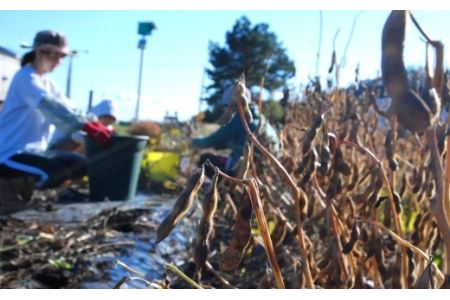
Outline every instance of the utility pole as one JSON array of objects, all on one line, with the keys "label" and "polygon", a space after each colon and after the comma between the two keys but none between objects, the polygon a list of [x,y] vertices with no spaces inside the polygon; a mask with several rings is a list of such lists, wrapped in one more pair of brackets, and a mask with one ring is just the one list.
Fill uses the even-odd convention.
[{"label": "utility pole", "polygon": [[66,97],[70,99],[71,83],[72,69],[73,57],[77,54],[73,53],[75,51],[72,51],[69,55],[69,59],[68,72],[66,86]]},{"label": "utility pole", "polygon": [[69,59],[68,70],[66,86],[66,97],[70,99],[71,93],[71,87],[72,75],[73,63],[73,59],[80,53],[88,53],[88,50],[71,50],[69,54],[68,55]]},{"label": "utility pole", "polygon": [[146,41],[146,36],[151,34],[151,33],[155,28],[156,30],[156,25],[152,22],[140,22],[138,25],[138,32],[141,36],[141,38],[138,43],[138,47],[141,51],[141,52],[138,77],[137,100],[135,112],[135,116],[134,120],[138,122],[139,116],[140,104],[141,92],[141,88],[142,74],[143,66],[144,52],[146,45],[147,39]]}]

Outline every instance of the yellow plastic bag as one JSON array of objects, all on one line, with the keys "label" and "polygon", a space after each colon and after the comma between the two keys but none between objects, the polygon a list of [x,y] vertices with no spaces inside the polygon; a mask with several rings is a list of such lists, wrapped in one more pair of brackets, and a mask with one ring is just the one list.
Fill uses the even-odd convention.
[{"label": "yellow plastic bag", "polygon": [[178,174],[180,161],[180,154],[173,152],[151,151],[145,153],[142,162],[142,166],[149,175],[150,179],[154,181],[163,183],[164,181],[171,180],[175,180]]}]

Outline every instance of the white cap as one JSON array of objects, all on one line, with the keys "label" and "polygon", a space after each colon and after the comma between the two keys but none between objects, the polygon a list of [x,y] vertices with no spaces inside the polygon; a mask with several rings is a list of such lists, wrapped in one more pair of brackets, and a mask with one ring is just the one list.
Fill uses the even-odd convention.
[{"label": "white cap", "polygon": [[[223,105],[224,106],[228,105],[231,101],[233,92],[233,86],[229,86],[225,91],[222,97],[219,101],[219,105]],[[249,90],[250,89],[245,88],[245,91],[247,98],[248,101],[251,101],[251,94]]]},{"label": "white cap", "polygon": [[110,116],[114,118],[115,119],[117,119],[116,114],[116,110],[112,100],[106,99],[91,108],[90,112],[94,114],[98,117],[105,116]]}]

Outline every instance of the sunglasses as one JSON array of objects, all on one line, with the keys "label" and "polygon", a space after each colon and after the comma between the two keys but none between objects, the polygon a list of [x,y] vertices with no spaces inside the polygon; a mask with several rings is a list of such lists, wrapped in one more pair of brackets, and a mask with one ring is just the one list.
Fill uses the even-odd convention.
[{"label": "sunglasses", "polygon": [[62,59],[66,57],[67,55],[63,53],[47,50],[39,50],[39,52],[43,54],[52,59]]}]

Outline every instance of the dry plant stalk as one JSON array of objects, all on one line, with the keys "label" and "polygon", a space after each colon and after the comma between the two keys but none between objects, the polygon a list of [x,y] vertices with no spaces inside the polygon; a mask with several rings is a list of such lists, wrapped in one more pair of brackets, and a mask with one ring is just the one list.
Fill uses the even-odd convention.
[{"label": "dry plant stalk", "polygon": [[157,231],[156,243],[158,243],[167,237],[172,230],[184,216],[192,205],[193,201],[202,185],[205,177],[205,171],[203,165],[202,168],[198,169],[191,177],[188,182],[186,188],[182,191],[177,200],[172,210],[166,218],[162,222],[158,228]]},{"label": "dry plant stalk", "polygon": [[245,184],[249,189],[249,194],[253,209],[257,218],[258,226],[261,232],[262,237],[265,245],[265,249],[271,265],[272,269],[274,273],[275,281],[278,288],[285,288],[284,282],[275,254],[272,241],[269,232],[266,219],[262,207],[260,198],[259,193],[255,179],[247,179],[243,180],[232,177],[224,173],[219,170],[219,174],[226,179],[237,184]]},{"label": "dry plant stalk", "polygon": [[[440,157],[437,147],[437,144],[435,128],[427,130],[427,136],[428,138],[431,155],[432,172],[435,180],[436,186],[436,194],[435,199],[432,199],[430,207],[433,214],[436,220],[439,230],[442,235],[444,241],[446,266],[448,268],[450,265],[450,224],[447,218],[446,213],[444,201],[443,171],[442,169]],[[448,273],[448,269],[443,271]]]},{"label": "dry plant stalk", "polygon": [[423,133],[434,124],[440,110],[440,98],[434,88],[430,89],[430,93],[422,96],[413,91],[409,86],[407,73],[403,59],[403,54],[406,24],[409,11],[392,11],[385,23],[383,30],[382,41],[382,71],[383,81],[392,100],[392,104],[389,110],[397,115],[399,123],[414,133],[416,132]]},{"label": "dry plant stalk", "polygon": [[215,167],[215,172],[213,176],[211,188],[206,195],[202,206],[203,210],[203,215],[201,219],[199,224],[197,237],[196,243],[194,247],[194,259],[196,266],[196,273],[200,278],[200,273],[204,266],[206,262],[209,248],[209,242],[210,238],[214,225],[214,215],[216,211],[218,199],[218,193],[217,189],[218,179],[218,171]]},{"label": "dry plant stalk", "polygon": [[[242,275],[233,285],[243,287],[255,280],[251,263],[242,270],[232,270],[239,266],[245,253],[254,253],[253,259],[259,261],[261,257],[254,243],[248,243],[251,236],[251,218],[254,210],[263,243],[277,287],[340,288],[379,288],[446,287],[450,277],[443,266],[430,264],[430,255],[443,257],[448,265],[450,232],[445,214],[448,209],[448,186],[450,175],[450,165],[446,165],[445,181],[442,166],[444,130],[439,131],[440,154],[436,149],[433,124],[435,115],[427,99],[419,99],[404,82],[401,71],[392,66],[403,66],[402,55],[407,12],[394,12],[388,20],[383,35],[384,51],[391,50],[383,57],[386,85],[397,96],[390,111],[396,115],[382,114],[374,101],[382,94],[374,86],[365,86],[363,94],[337,88],[330,92],[322,90],[318,81],[305,88],[305,101],[293,103],[286,112],[285,127],[282,131],[283,150],[280,161],[262,145],[248,127],[244,104],[243,82],[237,81],[231,113],[238,112],[249,141],[250,148],[256,147],[261,159],[254,159],[252,151],[244,151],[244,161],[234,178],[219,171],[219,177],[225,181],[219,188],[219,195],[233,195],[223,199],[225,210],[217,209],[215,238],[229,238],[229,232],[219,230],[234,225],[231,241],[223,255],[222,248],[207,249],[195,259],[199,267],[208,265],[206,257],[214,263],[220,262],[220,270]],[[418,110],[422,119],[410,129],[416,132],[427,132],[427,136],[396,136],[396,126],[411,123],[400,110],[405,105],[412,112]],[[435,67],[434,77],[429,73],[427,81],[439,93],[439,68]],[[379,114],[389,118],[392,132],[387,134],[379,125]],[[198,229],[201,234],[208,233],[211,227],[206,221]],[[215,276],[223,287],[230,287],[217,271]],[[276,224],[273,233],[269,235],[267,221]],[[261,286],[270,283],[268,275],[263,273]],[[435,42],[437,54],[442,49]],[[238,199],[243,190],[245,199]],[[290,225],[294,218],[297,226]],[[200,240],[207,241],[204,234]],[[232,214],[228,206],[234,207]]]},{"label": "dry plant stalk", "polygon": [[[261,145],[257,139],[253,134],[248,126],[245,116],[244,109],[243,105],[238,105],[237,108],[243,125],[246,132],[247,136],[251,141],[270,161],[282,175],[284,179],[289,185],[293,192],[296,205],[298,205],[301,198],[302,193],[300,189],[296,185],[292,178],[285,169],[280,163],[265,147]],[[314,288],[314,284],[312,278],[307,255],[304,251],[305,245],[303,235],[303,230],[300,224],[297,223],[298,236],[300,245],[302,258],[305,264],[305,275],[308,288]],[[301,221],[300,218],[297,218],[297,222]],[[242,82],[239,84],[243,84]]]},{"label": "dry plant stalk", "polygon": [[223,255],[221,261],[220,265],[220,269],[224,271],[229,271],[235,269],[240,263],[243,257],[246,248],[250,240],[251,234],[251,228],[252,204],[250,198],[249,192],[245,188],[244,191],[242,202],[240,205],[239,210],[236,216],[234,231],[232,240],[229,246]]}]

